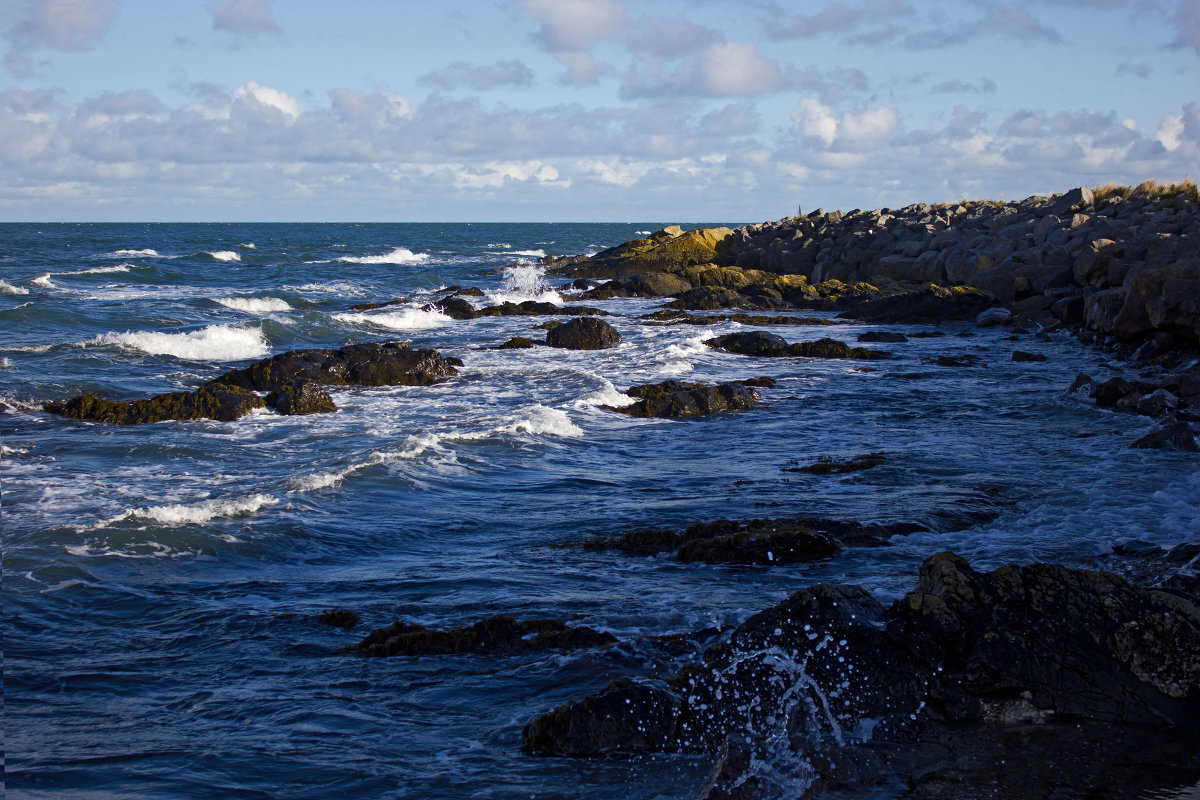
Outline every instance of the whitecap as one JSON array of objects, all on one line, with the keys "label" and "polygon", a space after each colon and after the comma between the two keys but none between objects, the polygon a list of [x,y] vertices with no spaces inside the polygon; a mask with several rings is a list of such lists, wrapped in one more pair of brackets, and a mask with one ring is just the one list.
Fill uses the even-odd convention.
[{"label": "whitecap", "polygon": [[0,456],[26,455],[29,452],[27,448],[12,447],[5,445],[0,445]]},{"label": "whitecap", "polygon": [[276,505],[280,501],[271,495],[255,494],[247,497],[229,500],[205,500],[189,504],[170,504],[127,510],[116,516],[101,522],[97,527],[102,528],[130,519],[142,519],[169,525],[203,524],[220,517],[231,517],[253,513],[264,507]]},{"label": "whitecap", "polygon": [[7,369],[12,368],[13,364],[11,360],[6,357],[0,357],[0,369]]},{"label": "whitecap", "polygon": [[18,296],[29,294],[29,290],[23,287],[15,286],[0,278],[0,294]]},{"label": "whitecap", "polygon": [[499,242],[497,243],[491,243],[485,246],[488,249],[501,249],[508,250],[513,246],[509,243]]},{"label": "whitecap", "polygon": [[634,232],[637,235],[644,236],[648,236],[652,234],[652,231],[648,230],[639,230]]},{"label": "whitecap", "polygon": [[418,330],[439,327],[453,321],[452,318],[437,310],[426,310],[419,308],[406,308],[380,313],[342,313],[332,315],[335,320],[356,325],[366,325],[389,330]]},{"label": "whitecap", "polygon": [[137,350],[154,355],[165,355],[194,360],[230,361],[261,357],[269,354],[270,348],[261,330],[257,328],[242,328],[225,325],[214,325],[196,331],[177,333],[146,331],[102,334],[84,345],[115,345]]},{"label": "whitecap", "polygon": [[356,257],[352,256],[339,257],[336,261],[349,263],[370,264],[412,264],[421,263],[428,260],[430,255],[422,253],[415,253],[405,248],[397,247],[382,255]]},{"label": "whitecap", "polygon": [[512,251],[510,255],[533,257],[546,257],[546,252],[542,249],[536,249],[532,250],[520,250]]},{"label": "whitecap", "polygon": [[583,437],[583,431],[572,422],[565,411],[544,406],[539,404],[527,410],[513,421],[499,428],[498,432],[514,434],[542,434],[574,438]]},{"label": "whitecap", "polygon": [[148,257],[159,257],[160,255],[156,250],[147,248],[148,249],[122,249],[106,254],[111,257],[135,257],[139,256]]},{"label": "whitecap", "polygon": [[611,381],[605,380],[602,388],[585,394],[576,400],[573,404],[575,408],[585,408],[599,406],[626,407],[637,402],[636,398],[631,397],[617,389]]},{"label": "whitecap", "polygon": [[256,249],[256,244],[252,242],[247,243],[242,243],[236,246],[245,249],[252,250]]},{"label": "whitecap", "polygon": [[60,275],[64,276],[77,275],[98,274],[121,273],[129,272],[132,266],[127,263],[122,263],[117,265],[98,267],[74,271],[51,273],[47,273],[51,275]]},{"label": "whitecap", "polygon": [[252,314],[264,314],[290,311],[293,307],[286,301],[279,298],[270,298],[227,297],[229,298],[215,298],[215,302],[230,309]]},{"label": "whitecap", "polygon": [[234,251],[222,250],[224,251],[210,251],[206,254],[218,261],[229,262],[236,262],[241,260],[241,255]]},{"label": "whitecap", "polygon": [[46,273],[31,281],[31,284],[43,288],[51,289],[58,288],[52,281],[49,273]]},{"label": "whitecap", "polygon": [[561,305],[564,301],[560,294],[549,287],[545,280],[545,270],[541,267],[533,265],[516,265],[504,269],[504,284],[500,289],[488,292],[487,299],[495,303],[511,302],[518,303],[524,301],[533,300]]}]

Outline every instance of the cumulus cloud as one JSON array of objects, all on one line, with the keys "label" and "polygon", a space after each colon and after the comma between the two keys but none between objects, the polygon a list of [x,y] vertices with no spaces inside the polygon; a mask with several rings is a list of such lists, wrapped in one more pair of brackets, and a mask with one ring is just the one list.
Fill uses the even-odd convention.
[{"label": "cumulus cloud", "polygon": [[978,94],[983,95],[996,93],[997,87],[995,82],[988,78],[982,78],[973,82],[968,82],[958,79],[947,80],[934,85],[930,90],[930,94]]},{"label": "cumulus cloud", "polygon": [[1200,0],[1180,0],[1174,27],[1177,32],[1177,37],[1172,44],[1176,47],[1193,49],[1200,56]]},{"label": "cumulus cloud", "polygon": [[670,67],[633,67],[626,74],[621,89],[622,96],[628,98],[672,96],[747,97],[772,92],[784,88],[785,83],[784,72],[776,62],[761,55],[753,44],[723,40],[709,45],[681,64]]},{"label": "cumulus cloud", "polygon": [[601,40],[621,38],[629,23],[625,4],[614,0],[520,0],[519,5],[540,25],[532,37],[537,44],[560,60],[568,68],[562,79],[567,84],[595,83],[604,70],[589,51]]},{"label": "cumulus cloud", "polygon": [[9,0],[8,5],[12,21],[3,33],[10,44],[5,57],[6,67],[18,78],[31,77],[37,69],[32,54],[42,47],[65,52],[79,52],[91,49],[106,35],[116,15],[118,0]]},{"label": "cumulus cloud", "polygon": [[534,78],[533,70],[520,60],[497,61],[494,65],[478,65],[465,62],[456,62],[441,69],[429,72],[420,78],[424,82],[445,89],[469,88],[479,91],[508,86],[515,87],[526,87],[532,85]]},{"label": "cumulus cloud", "polygon": [[899,126],[899,116],[894,108],[880,106],[845,112],[836,116],[830,107],[815,99],[808,98],[801,100],[799,112],[792,114],[793,132],[798,138],[832,152],[841,153],[861,153],[876,150],[885,145]]},{"label": "cumulus cloud", "polygon": [[237,39],[254,39],[263,35],[282,33],[282,30],[274,18],[272,8],[274,0],[210,0],[208,7],[214,29],[222,32],[229,33]]}]

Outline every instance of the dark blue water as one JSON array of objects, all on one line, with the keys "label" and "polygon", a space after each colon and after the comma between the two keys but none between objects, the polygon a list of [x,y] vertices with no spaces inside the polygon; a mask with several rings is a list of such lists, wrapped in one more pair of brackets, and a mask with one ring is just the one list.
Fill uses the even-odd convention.
[{"label": "dark blue water", "polygon": [[[1085,564],[1127,537],[1172,544],[1195,534],[1200,483],[1191,456],[1126,449],[1149,425],[1145,419],[1114,415],[1063,391],[1080,370],[1104,377],[1121,368],[1069,338],[1004,340],[1005,331],[943,325],[948,336],[887,346],[897,357],[862,372],[860,362],[754,359],[710,351],[702,340],[740,327],[650,327],[638,319],[658,301],[611,301],[623,345],[601,352],[491,349],[513,335],[540,338],[536,318],[450,319],[420,308],[449,285],[477,286],[489,294],[477,303],[532,299],[562,302],[557,280],[524,263],[546,254],[593,252],[662,226],[643,224],[180,225],[0,225],[0,322],[6,774],[10,797],[297,798],[686,798],[704,778],[706,760],[677,756],[587,761],[530,757],[520,752],[520,728],[533,716],[623,675],[665,672],[687,656],[659,651],[644,637],[730,624],[819,579],[860,582],[887,599],[905,590],[923,556],[952,546],[981,566],[1041,559]],[[116,428],[46,416],[37,404],[89,391],[118,399],[193,387],[236,365],[289,349],[397,338],[462,358],[461,375],[435,387],[336,388],[337,414],[292,418],[261,412],[234,422],[192,422]],[[594,534],[714,519],[817,514],[879,521],[944,519],[948,509],[998,510],[991,522],[898,539],[889,549],[852,550],[821,564],[771,569],[696,565],[555,547]],[[467,624],[494,613],[566,618],[614,633],[626,644],[602,653],[361,659],[341,649],[398,617],[436,627]],[[762,409],[700,421],[636,420],[605,410],[629,385],[672,378],[711,380],[759,375],[779,380]],[[847,476],[817,476],[781,471],[789,465],[882,450],[883,466]],[[851,343],[866,326],[771,328],[791,341],[832,335]],[[350,633],[316,624],[313,615],[335,606],[360,612],[363,624]],[[948,369],[921,364],[923,356],[980,355],[983,367]],[[1046,354],[1047,363],[1012,363],[1013,348]],[[363,313],[351,304],[395,299],[406,303]]]}]

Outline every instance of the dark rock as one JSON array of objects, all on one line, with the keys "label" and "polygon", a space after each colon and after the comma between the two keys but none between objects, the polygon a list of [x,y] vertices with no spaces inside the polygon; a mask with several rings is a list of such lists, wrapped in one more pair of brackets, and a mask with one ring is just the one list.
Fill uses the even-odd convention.
[{"label": "dark rock", "polygon": [[980,362],[979,356],[968,354],[958,356],[940,356],[932,358],[926,358],[922,359],[922,363],[932,365],[947,367],[968,367],[977,366]]},{"label": "dark rock", "polygon": [[934,323],[946,321],[974,319],[979,313],[992,306],[993,298],[989,293],[966,286],[945,287],[934,285],[927,285],[917,290],[843,305],[845,309],[839,317],[878,323]]},{"label": "dark rock", "polygon": [[1138,414],[1154,417],[1159,417],[1175,411],[1180,407],[1180,399],[1166,389],[1158,389],[1147,395],[1143,396],[1137,401],[1136,408]]},{"label": "dark rock", "polygon": [[1045,355],[1021,351],[1014,351],[1012,354],[1012,360],[1015,362],[1040,362],[1048,360]]},{"label": "dark rock", "polygon": [[329,394],[318,384],[310,380],[298,379],[269,393],[266,398],[266,404],[282,415],[300,415],[336,412],[337,408]]},{"label": "dark rock", "polygon": [[781,471],[814,474],[840,474],[870,469],[886,461],[886,455],[883,451],[853,456],[849,459],[841,460],[826,456],[819,457],[815,463],[806,466],[790,467],[784,467]]},{"label": "dark rock", "polygon": [[610,325],[602,320],[589,317],[582,317],[570,321],[549,331],[547,335],[547,344],[553,347],[577,350],[596,350],[605,349],[618,345],[622,340],[620,334]]},{"label": "dark rock", "polygon": [[1186,422],[1169,416],[1165,421],[1151,432],[1133,443],[1131,448],[1192,452],[1200,451],[1190,427]]},{"label": "dark rock", "polygon": [[710,385],[669,380],[659,383],[634,386],[625,391],[629,396],[638,398],[638,402],[624,407],[604,406],[611,410],[637,417],[674,418],[708,415],[751,408],[761,400],[761,396],[749,386],[773,385],[774,381],[768,377]]},{"label": "dark rock", "polygon": [[351,344],[338,350],[317,349],[292,351],[268,358],[244,368],[231,371],[215,380],[253,391],[276,391],[298,380],[310,381],[318,384],[379,386],[386,385],[428,385],[445,380],[456,373],[455,360],[443,357],[438,351],[430,349],[414,349],[404,342]]},{"label": "dark rock", "polygon": [[513,337],[498,346],[498,349],[526,349],[536,347],[538,343],[530,339],[523,337]]},{"label": "dark rock", "polygon": [[609,646],[617,641],[611,634],[599,632],[585,626],[572,627],[559,620],[545,619],[518,621],[509,616],[497,615],[464,627],[444,631],[432,630],[420,625],[398,621],[387,627],[375,630],[356,645],[357,653],[366,656],[409,656],[469,653],[478,654],[506,654],[553,649],[580,649]]},{"label": "dark rock", "polygon": [[122,425],[145,424],[171,420],[215,419],[221,421],[233,421],[254,410],[265,406],[263,399],[244,388],[214,382],[191,392],[174,392],[155,395],[149,398],[130,401],[112,401],[85,394],[62,403],[48,402],[43,405],[45,411],[74,419]]},{"label": "dark rock", "polygon": [[321,624],[348,630],[358,625],[360,621],[360,616],[354,611],[343,609],[330,609],[322,612],[316,616],[316,621]]},{"label": "dark rock", "polygon": [[867,331],[857,336],[857,341],[861,342],[878,343],[901,343],[908,342],[908,337],[901,333],[884,331]]},{"label": "dark rock", "polygon": [[740,313],[700,315],[689,314],[682,310],[670,309],[662,309],[640,317],[642,319],[667,324],[710,325],[725,321],[734,321],[744,325],[780,325],[827,326],[853,324],[840,320],[834,320],[818,317],[805,317],[790,315],[773,315]]},{"label": "dark rock", "polygon": [[752,308],[761,307],[758,302],[734,290],[717,286],[701,286],[689,290],[677,295],[675,300],[667,304],[667,308],[687,310],[713,310],[729,308]]},{"label": "dark rock", "polygon": [[763,331],[743,331],[706,340],[705,344],[714,349],[745,355],[765,357],[777,357],[784,356],[818,358],[879,359],[889,358],[890,354],[882,351],[863,348],[852,348],[843,342],[826,337],[813,342],[800,342],[789,345],[782,337]]},{"label": "dark rock", "polygon": [[423,310],[432,311],[438,311],[456,320],[468,320],[476,318],[479,314],[471,303],[461,297],[449,296],[435,303],[425,306]]}]

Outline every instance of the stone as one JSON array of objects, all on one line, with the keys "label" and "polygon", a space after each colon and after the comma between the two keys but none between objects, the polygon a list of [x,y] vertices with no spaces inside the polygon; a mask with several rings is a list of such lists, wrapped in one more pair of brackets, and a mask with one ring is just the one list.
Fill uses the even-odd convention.
[{"label": "stone", "polygon": [[548,331],[546,343],[552,347],[576,350],[599,350],[613,347],[621,343],[622,337],[612,326],[602,320],[592,317],[580,317]]},{"label": "stone", "polygon": [[604,406],[604,408],[636,417],[673,418],[701,416],[752,408],[761,400],[761,396],[751,386],[774,386],[774,381],[768,377],[744,381],[735,381],[712,385],[671,380],[655,384],[638,385],[626,390],[626,394],[637,399],[637,403],[622,407]]},{"label": "stone", "polygon": [[982,327],[986,327],[1002,325],[1008,323],[1012,316],[1012,312],[1008,309],[1003,307],[991,307],[979,313],[976,317],[976,324]]},{"label": "stone", "polygon": [[843,342],[830,338],[823,338],[813,342],[800,342],[789,345],[783,338],[765,331],[744,331],[705,340],[705,344],[711,348],[738,354],[763,357],[779,357],[783,356],[817,358],[885,359],[891,355],[884,351],[858,347],[852,348]]},{"label": "stone", "polygon": [[1049,213],[1059,217],[1090,209],[1094,202],[1094,193],[1087,187],[1077,187],[1056,198],[1050,207]]},{"label": "stone", "polygon": [[864,322],[930,324],[945,321],[973,319],[982,311],[994,305],[992,295],[978,289],[964,286],[944,287],[931,284],[913,291],[843,304],[845,310],[838,317],[858,319]]},{"label": "stone", "polygon": [[1169,391],[1160,388],[1140,398],[1136,403],[1137,412],[1142,415],[1154,417],[1160,417],[1177,410],[1180,405],[1180,399]]},{"label": "stone", "polygon": [[467,626],[444,631],[432,630],[418,624],[398,621],[387,627],[375,630],[359,642],[354,648],[360,655],[374,657],[437,655],[469,653],[480,654],[506,654],[554,649],[578,649],[606,647],[617,642],[613,635],[584,626],[571,627],[559,620],[543,619],[520,621],[505,615],[496,615]]},{"label": "stone", "polygon": [[1042,362],[1048,360],[1045,355],[1016,350],[1012,354],[1012,361],[1017,362]]},{"label": "stone", "polygon": [[266,405],[261,397],[241,387],[214,382],[191,392],[174,392],[155,395],[149,398],[130,401],[112,401],[85,394],[63,402],[48,402],[43,405],[44,411],[75,419],[121,425],[147,424],[171,420],[213,419],[220,421],[233,421],[256,409]]},{"label": "stone", "polygon": [[358,625],[360,621],[360,615],[351,610],[341,609],[331,609],[319,613],[316,617],[316,621],[321,624],[346,630],[352,629]]},{"label": "stone", "polygon": [[1200,452],[1191,429],[1187,423],[1173,417],[1168,417],[1165,421],[1148,434],[1140,438],[1130,445],[1131,448],[1189,452]]},{"label": "stone", "polygon": [[269,393],[266,398],[266,404],[282,415],[301,415],[336,412],[337,408],[327,391],[319,384],[311,380],[297,379]]}]

